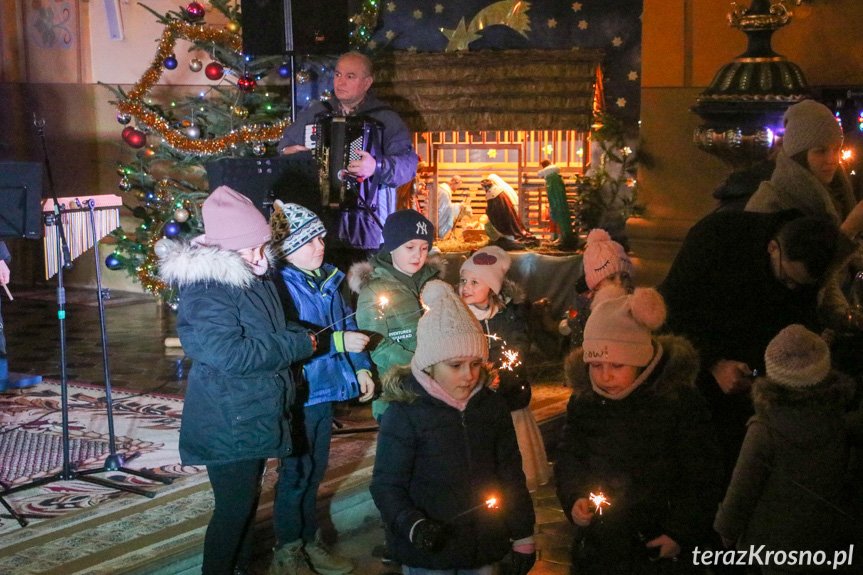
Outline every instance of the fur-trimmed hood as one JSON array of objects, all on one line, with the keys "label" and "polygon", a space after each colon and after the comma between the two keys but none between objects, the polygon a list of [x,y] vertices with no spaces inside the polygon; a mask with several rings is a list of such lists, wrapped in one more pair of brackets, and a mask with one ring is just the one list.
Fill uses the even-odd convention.
[{"label": "fur-trimmed hood", "polygon": [[[389,273],[386,271],[378,271],[379,268],[375,265],[380,255],[364,262],[358,262],[352,265],[349,270],[347,276],[348,285],[352,292],[358,293],[371,282],[372,279],[379,277],[381,273]],[[439,252],[428,256],[425,265],[437,270],[440,278],[444,276],[447,266],[447,261]],[[391,261],[381,260],[391,266]]]},{"label": "fur-trimmed hood", "polygon": [[525,302],[527,298],[525,289],[519,284],[508,278],[504,278],[501,289],[499,294],[506,304],[521,304]]},{"label": "fur-trimmed hood", "polygon": [[[427,394],[419,384],[410,384],[412,371],[410,365],[394,365],[381,377],[382,391],[379,401],[412,403],[423,394]],[[479,386],[487,387],[493,382],[497,374],[490,364],[484,364],[481,369]]]},{"label": "fur-trimmed hood", "polygon": [[[648,381],[640,387],[651,389],[653,393],[673,393],[681,388],[693,387],[700,366],[700,362],[698,353],[689,341],[683,337],[672,335],[659,335],[655,339],[663,348],[663,357],[657,367],[659,371],[650,375]],[[578,348],[569,354],[565,362],[565,376],[568,383],[573,389],[573,396],[582,396],[593,392],[587,367],[583,359],[583,348]]]},{"label": "fur-trimmed hood", "polygon": [[561,170],[558,166],[554,164],[550,164],[550,165],[538,171],[538,177],[545,178],[550,175],[555,174],[559,174]]},{"label": "fur-trimmed hood", "polygon": [[752,394],[753,402],[756,414],[754,419],[766,421],[791,441],[806,445],[819,445],[826,441],[832,441],[838,428],[843,426],[843,416],[854,395],[854,382],[849,378],[834,371],[822,382],[813,386],[794,388],[776,383],[767,378],[759,378],[753,383]]},{"label": "fur-trimmed hood", "polygon": [[[223,284],[241,289],[245,289],[257,279],[248,263],[235,251],[222,249],[216,246],[210,246],[186,240],[166,240],[160,240],[167,249],[167,253],[159,258],[158,277],[166,283],[180,288],[197,283]],[[274,257],[268,244],[265,252],[272,268],[274,262]]]}]

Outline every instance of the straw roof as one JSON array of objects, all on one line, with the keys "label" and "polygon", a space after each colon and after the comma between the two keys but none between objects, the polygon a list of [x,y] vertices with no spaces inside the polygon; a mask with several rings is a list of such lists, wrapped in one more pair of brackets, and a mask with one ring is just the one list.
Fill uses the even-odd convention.
[{"label": "straw roof", "polygon": [[600,50],[573,49],[569,50],[524,50],[447,52],[439,53],[388,52],[375,60],[375,93],[397,111],[411,130],[416,132],[461,130],[466,131],[507,130],[589,130],[597,91],[602,91],[600,67],[603,54]]}]

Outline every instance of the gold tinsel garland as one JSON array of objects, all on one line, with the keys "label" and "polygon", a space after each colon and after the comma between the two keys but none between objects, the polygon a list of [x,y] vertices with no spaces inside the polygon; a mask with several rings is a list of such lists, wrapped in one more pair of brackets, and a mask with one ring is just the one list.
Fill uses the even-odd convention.
[{"label": "gold tinsel garland", "polygon": [[131,115],[162,137],[169,146],[180,151],[201,156],[221,153],[242,143],[278,141],[289,122],[283,120],[272,126],[249,125],[214,139],[192,139],[179,129],[172,129],[166,119],[146,107],[142,100],[160,79],[164,69],[164,59],[173,54],[177,39],[184,39],[194,42],[211,42],[218,43],[236,52],[241,51],[242,41],[240,36],[226,29],[221,29],[177,20],[168,24],[163,32],[153,63],[122,101],[116,106],[120,112]]}]

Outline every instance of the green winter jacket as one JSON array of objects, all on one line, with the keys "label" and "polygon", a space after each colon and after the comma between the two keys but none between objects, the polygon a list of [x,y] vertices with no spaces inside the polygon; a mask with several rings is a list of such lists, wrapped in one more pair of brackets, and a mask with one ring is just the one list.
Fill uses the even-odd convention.
[{"label": "green winter jacket", "polygon": [[[349,271],[348,279],[351,289],[358,294],[357,311],[358,328],[372,338],[366,349],[370,351],[372,360],[376,367],[378,376],[382,376],[391,366],[409,364],[416,348],[416,329],[423,310],[419,297],[425,283],[437,277],[440,272],[438,260],[432,258],[415,274],[409,278],[412,282],[406,283],[398,276],[405,277],[393,267],[390,253],[377,255],[367,262],[355,263]],[[382,309],[379,302],[382,295],[389,301]]]}]

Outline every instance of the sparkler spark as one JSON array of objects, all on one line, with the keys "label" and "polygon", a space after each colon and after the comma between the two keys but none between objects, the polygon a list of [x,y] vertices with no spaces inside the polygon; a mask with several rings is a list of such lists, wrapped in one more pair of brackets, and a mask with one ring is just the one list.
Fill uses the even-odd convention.
[{"label": "sparkler spark", "polygon": [[496,497],[490,497],[485,503],[487,509],[498,509],[499,505]]},{"label": "sparkler spark", "polygon": [[504,370],[513,371],[513,369],[521,364],[518,352],[514,350],[505,349],[502,351],[503,359],[500,369]]},{"label": "sparkler spark", "polygon": [[314,334],[316,336],[336,325],[340,322],[354,316],[362,310],[378,306],[381,311],[388,305],[389,301],[388,297],[381,295],[377,303],[371,303],[361,307],[352,313],[347,315],[340,319],[322,328]]},{"label": "sparkler spark", "polygon": [[603,506],[611,506],[610,502],[605,495],[601,492],[595,494],[591,492],[589,498],[591,502],[595,507],[595,513],[602,515],[602,510]]}]

